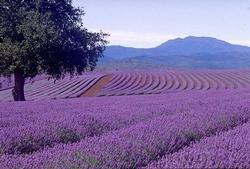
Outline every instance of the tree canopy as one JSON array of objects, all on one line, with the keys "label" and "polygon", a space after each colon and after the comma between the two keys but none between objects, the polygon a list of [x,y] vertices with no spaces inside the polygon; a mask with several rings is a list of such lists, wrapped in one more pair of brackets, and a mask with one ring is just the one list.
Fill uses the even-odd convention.
[{"label": "tree canopy", "polygon": [[62,77],[67,73],[72,75],[81,73],[87,70],[93,70],[97,63],[99,57],[101,57],[107,43],[105,39],[107,34],[101,32],[97,33],[90,32],[84,27],[82,19],[84,12],[82,9],[74,7],[71,0],[0,0],[0,75],[8,76],[14,74],[15,76],[15,86],[13,94],[17,96],[14,100],[25,100],[22,90],[25,78],[32,78],[39,74],[44,73],[51,75],[51,77],[58,79]]}]

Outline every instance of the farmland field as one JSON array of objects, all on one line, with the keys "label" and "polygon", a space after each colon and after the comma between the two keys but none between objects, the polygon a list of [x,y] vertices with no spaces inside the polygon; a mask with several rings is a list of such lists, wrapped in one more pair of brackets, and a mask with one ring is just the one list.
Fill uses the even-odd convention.
[{"label": "farmland field", "polygon": [[36,81],[32,84],[26,83],[27,97],[30,101],[16,103],[10,101],[11,97],[7,94],[10,89],[0,91],[0,166],[4,169],[17,169],[21,168],[30,169],[42,168],[69,169],[73,168],[114,169],[137,168],[153,169],[160,168],[250,168],[250,149],[249,145],[250,129],[250,71],[246,70],[232,71],[176,71],[172,70],[167,72],[162,71],[152,72],[121,72],[85,75],[74,78],[67,77],[63,80],[54,83],[44,79]]},{"label": "farmland field", "polygon": [[[86,74],[81,76],[70,78],[72,77],[67,76],[62,80],[56,81],[48,79],[42,76],[25,85],[26,100],[62,99],[67,98],[74,98],[88,96],[111,96],[132,95],[155,94],[184,91],[201,90],[205,91],[207,90],[238,89],[250,87],[250,70],[242,70],[234,71],[236,70],[218,71],[213,70],[205,71],[196,71],[174,70],[169,70],[167,71],[148,71],[126,72],[99,73],[91,74]],[[0,101],[12,101],[11,89],[10,89],[0,91]],[[1,83],[7,86],[6,79]]]},{"label": "farmland field", "polygon": [[207,1],[127,0],[120,1],[106,0],[0,0],[0,169],[250,169],[250,8],[250,0],[240,1],[217,0]]}]

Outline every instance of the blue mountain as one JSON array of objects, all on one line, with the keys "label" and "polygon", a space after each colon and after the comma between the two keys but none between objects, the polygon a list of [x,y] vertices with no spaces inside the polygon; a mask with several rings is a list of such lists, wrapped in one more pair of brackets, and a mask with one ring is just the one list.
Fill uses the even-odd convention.
[{"label": "blue mountain", "polygon": [[119,46],[109,46],[104,53],[104,55],[112,58],[121,59],[138,56],[147,55],[151,56],[154,55],[194,55],[202,53],[207,54],[216,54],[233,52],[234,53],[250,53],[250,47],[243,46],[239,45],[234,45],[224,41],[216,39],[217,38],[203,37],[198,37],[190,36],[186,38],[179,38],[172,40],[170,40],[164,43],[157,47],[153,48],[144,49],[142,48],[135,48]]},{"label": "blue mountain", "polygon": [[[189,36],[189,37],[170,40],[154,48],[135,48],[119,46],[110,46],[105,50],[104,54],[109,60],[108,62],[102,61],[100,63],[101,66],[110,66],[115,65],[121,69],[123,67],[130,69],[130,67],[158,67],[199,68],[243,68],[250,67],[250,47],[238,45],[231,44],[227,42],[214,38],[208,37],[199,37]],[[106,63],[106,65],[101,63]]]}]

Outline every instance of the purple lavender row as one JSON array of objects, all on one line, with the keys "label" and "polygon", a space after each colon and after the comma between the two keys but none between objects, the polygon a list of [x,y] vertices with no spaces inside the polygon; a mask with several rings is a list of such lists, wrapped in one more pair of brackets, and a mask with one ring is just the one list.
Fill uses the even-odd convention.
[{"label": "purple lavender row", "polygon": [[[110,108],[104,104],[104,107],[98,106],[98,108],[89,110],[87,109],[83,113],[79,107],[79,110],[74,109],[70,111],[62,112],[57,112],[56,110],[44,111],[37,113],[28,113],[23,112],[20,117],[16,116],[13,111],[9,121],[6,117],[1,119],[2,123],[0,127],[0,154],[20,154],[31,153],[40,150],[47,146],[52,147],[57,144],[62,143],[70,143],[79,141],[87,137],[90,137],[102,134],[109,131],[119,129],[136,123],[142,121],[165,114],[181,113],[181,112],[189,110],[188,106],[195,104],[195,101],[188,101],[182,104],[175,104],[179,99],[175,100],[171,100],[166,104],[156,104],[149,106],[147,101],[145,105],[141,107],[130,105],[126,105],[120,103],[119,110]],[[10,124],[14,122],[14,126]],[[21,120],[25,120],[22,123]],[[51,112],[55,111],[55,113]]]},{"label": "purple lavender row", "polygon": [[[2,77],[0,75],[0,91],[3,90],[10,89],[8,88],[13,88],[14,86],[14,78],[12,75],[10,78]],[[32,83],[32,82],[44,79],[48,78],[47,77],[46,75],[40,75],[38,76],[33,79],[26,79],[26,84]]]},{"label": "purple lavender row", "polygon": [[188,147],[179,152],[169,155],[164,158],[158,162],[145,167],[145,169],[157,169],[162,168],[160,169],[179,168],[250,168],[250,123],[247,123],[232,130],[225,133],[219,134],[213,137],[203,139],[203,140]]},{"label": "purple lavender row", "polygon": [[[185,102],[179,105],[173,104],[176,102],[181,100],[177,96],[176,100],[169,100],[167,105],[161,106],[162,103],[148,107],[148,100],[143,107],[137,107],[133,108],[131,104],[124,106],[124,102],[120,105],[121,111],[109,109],[104,103],[104,107],[99,106],[97,110],[87,111],[83,113],[77,109],[73,109],[73,111],[67,111],[64,113],[50,113],[57,110],[49,109],[49,112],[44,111],[37,113],[22,113],[20,118],[14,116],[15,112],[12,112],[11,120],[15,125],[21,123],[20,120],[24,120],[23,125],[11,127],[10,122],[6,117],[1,118],[1,128],[6,127],[0,133],[2,149],[2,153],[9,153],[9,154],[33,152],[46,146],[52,146],[55,144],[62,142],[74,142],[89,136],[98,135],[107,131],[120,128],[144,120],[164,114],[173,113],[180,113],[185,110],[186,112],[190,106],[196,102],[192,101]],[[26,143],[28,141],[31,147],[26,150],[22,150]],[[46,135],[51,135],[51,137],[45,138]],[[88,127],[92,125],[96,127]],[[66,121],[67,125],[64,125]],[[62,137],[68,137],[66,138],[60,138]],[[38,109],[37,111],[42,111]],[[92,122],[97,124],[92,124]],[[63,134],[67,136],[62,136]],[[98,127],[98,130],[95,128]]]},{"label": "purple lavender row", "polygon": [[113,169],[126,168],[136,168],[144,166],[157,159],[167,154],[173,153],[190,144],[207,136],[210,136],[219,132],[226,131],[247,122],[250,118],[250,100],[231,103],[225,102],[220,104],[216,103],[200,107],[200,109],[184,113],[157,117],[146,122],[139,123],[130,127],[107,133],[98,137],[94,137],[83,140],[81,142],[70,145],[61,144],[55,147],[31,155],[21,156],[14,156],[4,155],[0,157],[0,165],[6,168],[90,168],[109,168]]},{"label": "purple lavender row", "polygon": [[[165,72],[139,72],[133,73],[129,72],[116,74],[114,78],[118,80],[116,81],[112,80],[111,82],[106,85],[98,95],[100,96],[107,95],[124,95],[134,93],[138,94],[138,90],[140,90],[139,94],[142,93],[146,94],[159,93],[171,91],[177,91],[195,89],[201,90],[218,89],[228,89],[243,88],[249,86],[250,83],[247,77],[248,72],[245,72],[239,76],[237,72],[225,71],[169,71]],[[166,83],[173,83],[170,87]],[[132,90],[137,87],[137,91]],[[148,78],[147,84],[144,83]],[[145,84],[143,86],[140,84],[143,83]],[[139,84],[138,81],[141,81]]]},{"label": "purple lavender row", "polygon": [[131,97],[127,96],[122,97],[96,98],[74,99],[67,100],[47,101],[37,101],[21,103],[0,103],[0,128],[7,127],[22,126],[35,121],[40,121],[45,118],[45,120],[50,119],[56,119],[58,115],[62,117],[66,114],[85,113],[90,114],[88,113],[94,114],[94,112],[116,112],[125,113],[134,111],[135,112],[142,107],[151,108],[150,112],[155,112],[161,108],[170,105],[169,107],[172,107],[176,105],[180,105],[189,109],[195,108],[195,103],[204,103],[226,101],[226,100],[231,101],[243,99],[248,97],[249,89],[245,89],[235,91],[235,90],[224,92],[225,91],[193,92],[171,93],[164,95],[136,96]]},{"label": "purple lavender row", "polygon": [[[131,124],[164,114],[188,111],[187,104],[190,110],[198,107],[189,103],[189,102],[185,102],[178,106],[175,104],[180,98],[176,97],[176,100],[168,101],[169,103],[163,106],[160,105],[165,102],[164,97],[162,97],[163,102],[159,102],[154,103],[154,106],[146,106],[153,102],[149,100],[145,100],[144,106],[139,105],[146,108],[144,109],[131,105],[131,103],[125,107],[123,101],[121,102],[119,107],[123,110],[118,113],[116,109],[113,110],[109,108],[103,103],[105,107],[99,107],[94,111],[92,107],[90,111],[85,111],[84,114],[80,110],[85,106],[74,109],[71,107],[68,108],[73,111],[66,110],[65,113],[60,113],[66,107],[62,107],[66,103],[61,104],[56,103],[57,105],[46,106],[50,112],[41,111],[36,104],[28,106],[32,108],[32,111],[39,111],[39,113],[29,113],[30,110],[25,109],[26,113],[17,113],[18,117],[11,109],[12,114],[8,112],[1,115],[1,123],[0,127],[4,129],[1,132],[2,148],[1,153],[11,154],[28,153],[42,149],[46,146],[53,146],[59,143],[75,142],[87,137],[104,133],[109,131],[127,126]],[[77,105],[73,102],[67,105]],[[58,110],[53,107],[57,107],[63,108]],[[21,107],[17,107],[16,110],[20,111]],[[11,124],[18,125],[15,127],[11,127]],[[211,98],[212,101],[217,101],[212,98]],[[84,103],[80,102],[78,103],[82,105]],[[3,106],[6,107],[14,107],[12,106]],[[132,100],[138,103],[138,101]],[[93,125],[95,127],[89,127]],[[96,103],[97,105],[101,103]],[[10,116],[9,118],[5,116]],[[194,102],[192,99],[191,102]]]},{"label": "purple lavender row", "polygon": [[[34,93],[40,93],[40,92],[49,88],[51,88],[51,86],[56,86],[54,87],[58,86],[58,85],[63,83],[63,81],[57,81],[57,83],[53,83],[55,82],[52,80],[49,81],[47,78],[40,79],[40,80],[36,78],[35,78],[32,84],[31,82],[25,84],[24,89],[26,93],[26,95],[32,95]],[[1,96],[1,100],[11,100],[11,88],[7,90],[5,90],[0,92]],[[67,80],[67,78],[64,79]]]},{"label": "purple lavender row", "polygon": [[[74,78],[66,77],[65,79],[61,80],[56,83],[55,84],[53,80],[47,81],[49,80],[42,80],[38,81],[37,80],[35,84],[26,84],[25,86],[26,98],[28,100],[34,100],[51,99],[79,97],[80,95],[86,91],[102,77],[104,76],[100,74],[96,75],[89,76],[87,75]],[[11,89],[4,91],[0,91],[0,100],[10,101],[13,100],[11,93]]]},{"label": "purple lavender row", "polygon": [[[240,100],[248,97],[249,89],[244,89],[246,90],[234,91],[235,90],[224,92],[198,92],[172,93],[165,95],[137,96],[129,97],[130,96],[122,97],[96,98],[92,99],[88,98],[82,99],[62,100],[58,101],[41,101],[21,103],[0,103],[1,110],[0,111],[0,128],[7,127],[22,126],[35,121],[39,121],[44,118],[49,119],[56,119],[55,114],[62,117],[66,114],[83,113],[89,113],[93,114],[95,111],[106,112],[114,112],[118,111],[119,113],[136,111],[142,107],[151,107],[150,112],[155,112],[163,107],[168,102],[171,108],[171,104],[174,105],[178,104],[189,109],[195,109],[195,103],[218,102],[229,100],[229,101]],[[117,107],[122,108],[117,111]],[[83,112],[82,110],[86,110]]]}]

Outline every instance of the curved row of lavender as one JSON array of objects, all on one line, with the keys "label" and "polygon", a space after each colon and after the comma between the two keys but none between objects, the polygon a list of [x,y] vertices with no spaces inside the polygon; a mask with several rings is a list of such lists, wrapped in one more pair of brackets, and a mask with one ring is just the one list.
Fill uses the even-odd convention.
[{"label": "curved row of lavender", "polygon": [[0,90],[4,90],[10,88],[14,86],[13,81],[12,82],[11,78],[0,77]]},{"label": "curved row of lavender", "polygon": [[145,94],[156,94],[176,91],[191,90],[208,90],[231,89],[242,88],[249,87],[250,83],[250,71],[229,71],[231,70],[223,71],[193,71],[167,70],[169,71],[156,72],[158,71],[148,72],[132,72],[114,73],[113,77],[109,83],[98,93],[98,96],[113,96],[122,95]]},{"label": "curved row of lavender", "polygon": [[[25,113],[23,113],[23,108],[14,104],[11,106],[8,104],[2,105],[3,109],[1,114],[0,125],[1,130],[0,132],[1,148],[0,154],[6,153],[11,154],[29,153],[43,148],[47,146],[51,147],[56,144],[60,143],[75,142],[89,136],[99,135],[108,131],[121,128],[135,123],[140,121],[145,120],[165,114],[169,114],[180,113],[188,110],[197,104],[198,100],[196,101],[188,99],[190,94],[186,93],[185,95],[181,94],[170,94],[170,99],[162,96],[161,101],[157,100],[153,102],[149,99],[142,102],[138,102],[138,99],[131,99],[137,103],[133,106],[134,103],[126,101],[125,104],[121,101],[115,104],[122,110],[119,110],[113,106],[109,106],[103,101],[96,102],[95,109],[85,107],[90,105],[85,103],[68,100],[62,103],[55,102],[58,104],[56,105],[50,106],[50,104],[42,102],[38,103],[42,105],[47,104],[46,108],[35,105],[26,105]],[[204,98],[203,103],[215,102],[214,97],[211,98],[200,94],[199,98]],[[29,142],[29,148],[24,149],[23,145]],[[35,106],[37,108],[30,110],[26,108],[32,108]],[[177,103],[182,99],[182,105]],[[85,112],[81,112],[84,108]],[[71,106],[64,106],[66,105],[73,105]],[[13,106],[16,109],[12,109]],[[137,106],[139,103],[140,107]]]},{"label": "curved row of lavender", "polygon": [[160,169],[179,168],[249,168],[250,166],[250,122],[247,123],[232,130],[225,133],[221,133],[213,137],[203,139],[203,140],[184,149],[179,152],[166,156],[165,159],[160,160],[158,163],[152,164],[144,168],[147,169],[157,169],[162,168]]},{"label": "curved row of lavender", "polygon": [[[88,75],[87,74],[80,76],[72,78],[68,76],[66,77],[62,80],[56,81],[52,80],[48,80],[45,78],[41,80],[36,80],[32,83],[27,83],[25,86],[25,90],[26,100],[37,100],[56,99],[71,98],[75,98],[80,96],[92,86],[101,78],[105,75],[103,74],[98,73],[94,74]],[[7,89],[7,90],[0,91],[0,101],[13,101],[11,89]]]},{"label": "curved row of lavender", "polygon": [[[149,72],[127,72],[111,73],[112,79],[98,92],[97,96],[110,96],[127,95],[150,94],[156,94],[188,90],[211,90],[228,89],[245,88],[250,86],[250,71],[245,70],[233,71],[228,70],[226,71],[185,71],[169,70],[159,72],[155,71]],[[94,74],[81,76],[73,78],[67,77],[63,80],[54,82],[53,79],[49,81],[45,79],[26,84],[25,86],[26,100],[39,100],[54,99],[73,98],[80,97],[83,93],[89,89],[100,79],[106,74],[103,73],[96,73]],[[0,101],[12,101],[11,89],[0,91]]]},{"label": "curved row of lavender", "polygon": [[[29,113],[25,113],[20,117],[5,117],[1,119],[0,144],[1,145],[0,154],[19,154],[30,153],[44,148],[47,146],[52,147],[56,144],[61,143],[70,143],[79,141],[87,137],[99,135],[112,130],[116,130],[138,122],[146,120],[165,114],[179,113],[183,111],[183,104],[193,104],[193,102],[187,102],[180,105],[176,105],[173,103],[179,100],[171,100],[166,105],[155,104],[153,108],[146,105],[140,108],[134,108],[130,105],[119,104],[121,111],[106,106],[98,106],[98,109],[94,110],[86,110],[82,112],[78,109],[69,110],[62,112],[53,113],[49,112]],[[49,110],[53,112],[55,110]]]},{"label": "curved row of lavender", "polygon": [[[2,90],[6,90],[14,87],[14,78],[13,76],[9,77],[1,77],[0,75],[0,91]],[[26,79],[26,84],[35,82],[36,81],[42,80],[48,78],[46,75],[39,75],[32,79]]]},{"label": "curved row of lavender", "polygon": [[[248,122],[250,119],[250,104],[249,95],[250,89],[244,89],[240,90],[202,91],[190,91],[158,95],[142,96],[107,97],[48,101],[20,103],[0,103],[1,109],[0,117],[4,117],[5,125],[1,125],[1,136],[12,139],[1,140],[0,148],[1,152],[0,159],[0,166],[4,168],[106,168],[136,168],[145,166],[158,159],[168,154],[171,154],[181,150],[194,142],[212,135],[229,130]],[[48,122],[55,125],[55,127],[47,126]],[[14,139],[15,144],[9,142]],[[24,130],[15,131],[24,127]],[[59,132],[54,128],[59,127]],[[22,151],[27,149],[32,151]],[[14,144],[14,148],[10,146]]]}]

